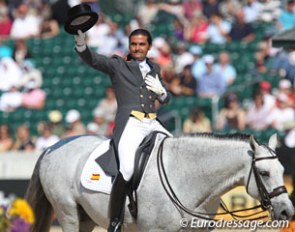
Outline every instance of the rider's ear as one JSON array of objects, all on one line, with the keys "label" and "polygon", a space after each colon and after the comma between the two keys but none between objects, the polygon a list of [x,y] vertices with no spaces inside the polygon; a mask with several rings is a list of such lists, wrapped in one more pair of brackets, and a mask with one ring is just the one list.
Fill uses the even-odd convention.
[{"label": "rider's ear", "polygon": [[277,142],[277,134],[276,133],[272,135],[269,140],[268,146],[273,150],[277,149],[276,148]]},{"label": "rider's ear", "polygon": [[256,141],[254,136],[252,134],[250,137],[250,144],[253,150],[256,151],[258,150],[259,146],[259,145]]}]

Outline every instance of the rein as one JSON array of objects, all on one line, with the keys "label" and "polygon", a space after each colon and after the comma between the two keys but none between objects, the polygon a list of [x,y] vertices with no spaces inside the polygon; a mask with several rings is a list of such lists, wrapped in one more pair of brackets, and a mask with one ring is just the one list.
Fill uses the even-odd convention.
[{"label": "rein", "polygon": [[[157,155],[157,164],[159,176],[163,187],[166,193],[182,217],[184,219],[184,212],[194,217],[206,220],[212,220],[217,221],[217,219],[208,218],[208,216],[212,216],[225,215],[229,214],[235,219],[240,218],[244,218],[254,216],[258,214],[267,210],[271,209],[271,201],[270,199],[283,193],[287,192],[285,186],[280,186],[276,188],[270,193],[268,193],[259,174],[255,164],[259,161],[269,159],[275,159],[279,157],[273,156],[259,158],[255,158],[253,152],[252,163],[251,168],[249,173],[246,188],[248,194],[248,188],[251,177],[251,173],[253,172],[258,190],[261,197],[261,201],[259,205],[249,208],[238,210],[229,211],[224,203],[222,201],[221,205],[222,209],[226,212],[220,213],[203,213],[194,211],[184,206],[178,198],[169,182],[165,169],[163,161],[163,152],[164,142],[167,137],[165,137],[160,143]],[[262,208],[262,211],[257,212],[250,214],[242,216],[235,213],[243,212],[256,209],[258,208]],[[260,216],[248,220],[256,220],[266,218],[269,216]],[[271,150],[273,153],[275,152]]]}]

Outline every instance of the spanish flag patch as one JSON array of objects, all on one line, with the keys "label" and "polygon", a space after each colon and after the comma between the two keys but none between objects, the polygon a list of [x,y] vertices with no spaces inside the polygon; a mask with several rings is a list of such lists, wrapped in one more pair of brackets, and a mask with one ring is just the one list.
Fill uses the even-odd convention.
[{"label": "spanish flag patch", "polygon": [[100,174],[92,174],[91,179],[92,180],[99,180],[100,178]]}]

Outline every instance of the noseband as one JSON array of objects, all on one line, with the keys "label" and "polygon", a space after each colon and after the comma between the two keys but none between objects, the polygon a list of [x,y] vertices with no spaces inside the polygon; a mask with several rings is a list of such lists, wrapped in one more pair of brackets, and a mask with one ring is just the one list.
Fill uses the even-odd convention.
[{"label": "noseband", "polygon": [[[251,168],[250,170],[246,187],[247,193],[248,191],[249,194],[248,189],[252,171],[253,172],[258,190],[260,195],[261,199],[260,203],[263,210],[267,210],[271,208],[271,198],[278,196],[284,193],[287,193],[287,190],[285,186],[280,186],[276,187],[273,191],[269,193],[266,189],[266,188],[257,169],[256,164],[256,162],[264,160],[272,159],[276,159],[278,158],[276,155],[274,156],[263,157],[259,158],[255,158],[253,153],[253,155]],[[274,155],[274,151],[267,147]]]}]

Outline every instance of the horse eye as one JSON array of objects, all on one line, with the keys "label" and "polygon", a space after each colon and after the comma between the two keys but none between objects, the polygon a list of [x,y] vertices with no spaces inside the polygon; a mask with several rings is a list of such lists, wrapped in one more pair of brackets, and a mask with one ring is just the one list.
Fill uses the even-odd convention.
[{"label": "horse eye", "polygon": [[267,171],[260,171],[259,174],[264,177],[269,177],[270,175],[271,174]]}]

